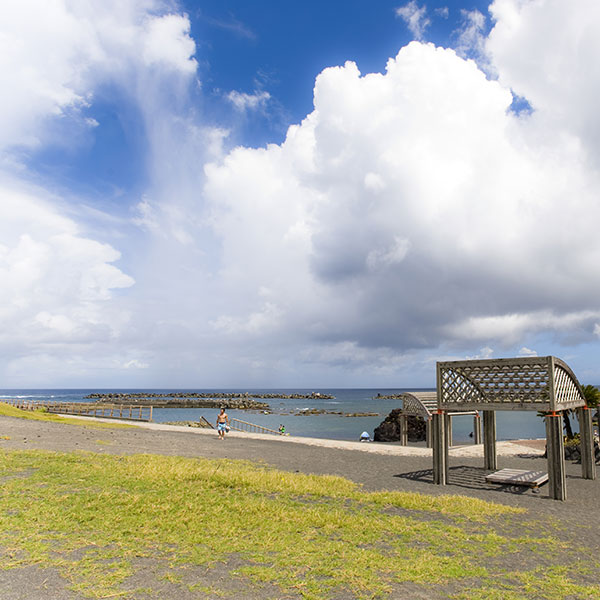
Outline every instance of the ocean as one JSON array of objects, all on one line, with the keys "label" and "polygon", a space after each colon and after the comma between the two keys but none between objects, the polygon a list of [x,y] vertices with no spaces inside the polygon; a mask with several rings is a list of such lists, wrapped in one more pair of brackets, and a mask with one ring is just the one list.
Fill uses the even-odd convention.
[{"label": "ocean", "polygon": [[[276,430],[282,423],[290,435],[341,440],[357,440],[362,432],[366,431],[372,436],[374,430],[392,410],[401,406],[401,400],[385,399],[376,396],[398,394],[404,391],[425,391],[425,389],[277,389],[208,389],[186,390],[161,389],[20,389],[0,390],[0,398],[29,398],[33,400],[48,400],[70,402],[90,401],[84,397],[92,393],[120,393],[221,392],[303,394],[314,392],[335,396],[335,399],[316,399],[302,400],[285,398],[262,400],[271,406],[272,414],[264,414],[259,411],[228,410],[229,418],[236,418]],[[546,436],[543,420],[534,412],[498,411],[497,416],[497,440],[541,438]],[[187,421],[197,421],[202,415],[212,423],[216,420],[217,410],[202,408],[187,409],[183,408],[158,408],[153,411],[154,422]],[[455,444],[471,442],[469,435],[472,431],[472,417],[453,418],[453,438]],[[347,417],[329,414],[298,416],[298,411],[311,408],[348,413],[371,412],[378,413],[377,417]],[[572,422],[576,430],[576,418]]]}]

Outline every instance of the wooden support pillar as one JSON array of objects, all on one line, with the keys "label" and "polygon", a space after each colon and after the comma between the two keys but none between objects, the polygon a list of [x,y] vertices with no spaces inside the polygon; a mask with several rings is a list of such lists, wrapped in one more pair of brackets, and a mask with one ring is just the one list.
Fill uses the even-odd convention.
[{"label": "wooden support pillar", "polygon": [[594,441],[592,433],[592,419],[591,412],[588,407],[581,407],[577,409],[577,415],[579,423],[580,435],[580,445],[582,472],[583,479],[596,479]]},{"label": "wooden support pillar", "polygon": [[565,471],[564,448],[562,414],[554,412],[545,416],[546,424],[547,453],[549,484],[549,497],[558,500],[566,500],[566,486]]},{"label": "wooden support pillar", "polygon": [[495,411],[483,410],[483,427],[484,449],[484,468],[487,470],[495,470],[498,468],[497,463],[496,440],[496,420]]},{"label": "wooden support pillar", "polygon": [[452,423],[452,415],[446,413],[446,430],[447,446],[448,448],[453,446]]},{"label": "wooden support pillar", "polygon": [[153,412],[153,408],[152,406],[148,407],[150,408],[149,415],[149,420],[151,423],[152,419]]},{"label": "wooden support pillar", "polygon": [[408,436],[408,422],[406,414],[401,414],[399,419],[400,427],[400,446],[407,446]]},{"label": "wooden support pillar", "polygon": [[425,420],[426,430],[426,447],[428,448],[432,448],[432,421],[431,417]]},{"label": "wooden support pillar", "polygon": [[446,432],[446,420],[444,412],[435,412],[432,417],[433,459],[433,483],[440,485],[446,485],[448,476],[448,458]]},{"label": "wooden support pillar", "polygon": [[475,445],[481,444],[481,418],[478,412],[473,418],[473,440]]}]

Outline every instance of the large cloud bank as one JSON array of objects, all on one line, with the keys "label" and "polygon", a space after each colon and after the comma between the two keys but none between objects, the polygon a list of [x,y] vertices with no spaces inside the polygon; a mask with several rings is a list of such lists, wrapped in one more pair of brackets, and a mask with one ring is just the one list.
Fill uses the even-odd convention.
[{"label": "large cloud bank", "polygon": [[[143,231],[144,260],[131,261],[133,273],[115,267],[120,253],[132,257],[141,248],[89,239],[48,194],[34,198],[3,188],[9,218],[0,250],[0,264],[15,280],[9,309],[3,311],[6,344],[21,338],[30,340],[22,360],[31,361],[50,343],[66,346],[64,356],[84,358],[99,352],[114,381],[143,381],[114,376],[117,368],[150,373],[147,384],[215,385],[432,384],[432,361],[441,356],[547,352],[559,343],[573,348],[595,341],[600,333],[598,220],[600,119],[594,103],[600,89],[599,52],[600,8],[595,0],[567,4],[559,0],[497,0],[489,7],[495,26],[481,44],[487,73],[452,50],[414,41],[388,61],[384,74],[361,74],[353,62],[324,70],[315,81],[313,111],[300,123],[289,128],[284,143],[221,151],[228,132],[200,120],[184,101],[196,67],[187,18],[158,3],[81,4],[53,3],[56,27],[78,33],[66,38],[55,64],[39,65],[39,50],[21,51],[20,61],[44,73],[44,78],[9,71],[17,95],[4,103],[3,162],[19,170],[19,152],[40,143],[58,130],[42,126],[67,113],[70,127],[88,128],[82,108],[93,101],[93,90],[108,79],[126,88],[140,108],[147,126],[149,178],[146,197],[130,201],[136,212],[127,226]],[[41,203],[42,211],[29,221],[14,207]],[[515,112],[512,108],[516,96],[527,99],[532,111]],[[59,292],[55,282],[63,272],[67,285]],[[18,96],[34,94],[29,105]],[[37,301],[22,300],[35,290]]]},{"label": "large cloud bank", "polygon": [[[317,355],[320,360],[347,360],[350,346],[363,363],[366,348],[374,349],[372,366],[380,363],[382,350],[400,355],[420,349],[444,348],[447,353],[491,345],[503,352],[545,333],[569,344],[591,341],[598,330],[600,279],[596,274],[600,253],[596,232],[598,219],[597,116],[591,92],[600,82],[595,62],[598,46],[593,32],[600,19],[593,2],[568,9],[561,2],[517,2],[501,0],[491,7],[497,21],[486,46],[500,77],[489,80],[474,62],[459,58],[454,51],[414,42],[388,62],[385,74],[361,74],[353,63],[325,70],[315,81],[314,110],[300,125],[291,127],[284,143],[259,150],[240,148],[230,153],[220,165],[207,165],[206,197],[213,204],[216,227],[224,243],[222,275],[240,285],[260,303],[260,290],[269,290],[261,314],[261,335],[276,329],[331,350]],[[245,313],[215,322],[226,335],[247,334],[258,313]],[[513,113],[511,91],[530,100],[534,113]],[[574,32],[562,46],[556,45],[552,30]],[[543,35],[538,32],[540,18],[545,24]]]}]

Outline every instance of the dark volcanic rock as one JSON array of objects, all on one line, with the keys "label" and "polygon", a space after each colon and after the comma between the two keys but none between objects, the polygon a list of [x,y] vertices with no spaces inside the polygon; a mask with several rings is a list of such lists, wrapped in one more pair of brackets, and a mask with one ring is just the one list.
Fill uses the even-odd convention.
[{"label": "dark volcanic rock", "polygon": [[[401,440],[400,431],[401,433],[400,416],[402,413],[402,409],[393,409],[385,419],[374,431],[374,441],[385,442],[395,442]],[[410,415],[407,417],[408,431],[408,440],[412,442],[423,441],[426,439],[426,428],[425,421],[420,417]]]},{"label": "dark volcanic rock", "polygon": [[[565,459],[574,461],[580,463],[581,461],[581,447],[577,434],[577,439],[565,442],[564,451]],[[594,440],[594,454],[596,463],[600,462],[600,447],[597,440]]]}]

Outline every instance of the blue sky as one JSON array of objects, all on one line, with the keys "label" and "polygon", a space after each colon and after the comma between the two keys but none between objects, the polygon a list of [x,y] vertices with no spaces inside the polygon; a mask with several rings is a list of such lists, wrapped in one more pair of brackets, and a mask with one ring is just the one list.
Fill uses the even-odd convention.
[{"label": "blue sky", "polygon": [[7,92],[0,103],[0,273],[6,286],[0,312],[0,378],[3,387],[240,387],[433,386],[436,359],[554,354],[568,361],[584,383],[600,383],[598,340],[600,336],[598,215],[600,122],[594,102],[600,83],[598,68],[600,8],[596,0],[567,4],[560,0],[496,0],[492,2],[331,2],[110,0],[104,3],[62,0],[53,4],[5,2],[0,10],[0,67]]}]

